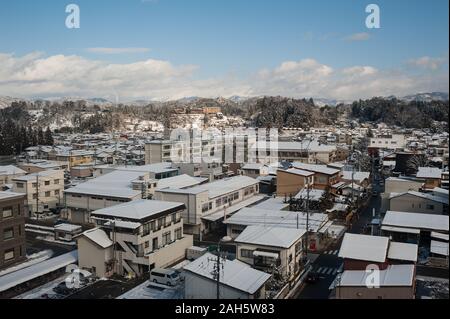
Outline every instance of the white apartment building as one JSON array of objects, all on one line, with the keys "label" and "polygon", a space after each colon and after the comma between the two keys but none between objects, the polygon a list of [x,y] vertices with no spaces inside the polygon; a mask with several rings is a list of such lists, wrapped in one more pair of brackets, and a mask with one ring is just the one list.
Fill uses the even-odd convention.
[{"label": "white apartment building", "polygon": [[396,149],[403,149],[406,145],[406,140],[405,135],[401,134],[394,134],[390,135],[379,135],[370,139],[370,143],[369,146],[370,148],[389,149],[395,150]]},{"label": "white apartment building", "polygon": [[92,212],[92,218],[97,226],[93,234],[92,230],[85,232],[78,240],[79,266],[94,272],[99,276],[106,276],[116,273],[121,275],[144,276],[153,268],[165,268],[185,259],[187,249],[193,245],[193,239],[191,235],[185,235],[183,231],[183,224],[182,215],[185,209],[185,205],[181,203],[165,202],[150,200],[139,200]]},{"label": "white apartment building", "polygon": [[37,173],[35,173],[18,177],[12,179],[13,187],[13,191],[17,193],[22,193],[26,194],[25,208],[30,213],[40,213],[47,212],[51,209],[62,206],[63,202],[64,178],[64,170],[47,170]]},{"label": "white apartment building", "polygon": [[75,186],[64,191],[64,203],[65,207],[62,216],[73,223],[82,224],[87,224],[91,222],[89,213],[96,210],[143,198],[146,190],[143,193],[141,184],[133,189],[133,181],[149,180],[148,175],[147,176],[141,172],[125,171],[118,170],[106,174]]},{"label": "white apartment building", "polygon": [[183,217],[186,233],[193,234],[200,237],[216,227],[217,227],[219,222],[225,219],[230,215],[244,207],[254,204],[263,199],[263,197],[258,195],[259,191],[259,184],[258,180],[244,176],[237,176],[185,189],[159,189],[155,191],[155,199],[165,201],[180,202],[185,204],[187,209],[184,213]]}]

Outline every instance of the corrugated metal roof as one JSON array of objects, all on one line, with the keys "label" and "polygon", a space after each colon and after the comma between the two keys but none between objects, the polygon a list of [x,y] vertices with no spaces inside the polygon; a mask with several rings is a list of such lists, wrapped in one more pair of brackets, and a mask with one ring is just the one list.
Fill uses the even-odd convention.
[{"label": "corrugated metal roof", "polygon": [[[222,263],[223,266],[220,277],[220,283],[228,286],[248,293],[253,294],[264,285],[266,281],[270,278],[270,275],[264,272],[252,268],[248,265],[237,260],[230,261],[223,258]],[[188,271],[211,280],[215,280],[213,275],[216,264],[214,261],[217,257],[207,252],[206,254],[184,267],[184,270]]]},{"label": "corrugated metal roof", "polygon": [[389,241],[389,237],[376,236],[372,236],[357,234],[345,233],[343,241],[338,256],[342,258],[346,258],[358,260],[378,262],[385,262],[388,250]]}]

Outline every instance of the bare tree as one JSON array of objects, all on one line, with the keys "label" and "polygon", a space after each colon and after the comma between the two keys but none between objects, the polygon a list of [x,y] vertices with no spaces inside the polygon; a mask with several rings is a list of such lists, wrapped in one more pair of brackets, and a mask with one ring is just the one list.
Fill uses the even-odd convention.
[{"label": "bare tree", "polygon": [[411,157],[407,162],[407,168],[411,170],[412,171],[417,172],[420,166],[421,167],[426,167],[430,165],[430,162],[426,155],[422,154],[418,154]]}]

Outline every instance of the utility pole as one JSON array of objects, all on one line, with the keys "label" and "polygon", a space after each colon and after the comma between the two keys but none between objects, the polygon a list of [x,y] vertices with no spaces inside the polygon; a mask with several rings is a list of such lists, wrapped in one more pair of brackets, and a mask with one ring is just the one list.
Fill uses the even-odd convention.
[{"label": "utility pole", "polygon": [[220,269],[221,265],[220,258],[221,258],[220,253],[220,241],[217,247],[217,254],[216,273],[216,289],[217,289],[216,293],[216,297],[219,301],[220,297]]},{"label": "utility pole", "polygon": [[306,242],[305,240],[306,246],[306,257],[308,257],[309,243],[309,191],[310,189],[309,180],[308,178],[307,193],[306,212]]},{"label": "utility pole", "polygon": [[37,172],[36,177],[36,209],[37,219],[39,219],[39,176]]}]

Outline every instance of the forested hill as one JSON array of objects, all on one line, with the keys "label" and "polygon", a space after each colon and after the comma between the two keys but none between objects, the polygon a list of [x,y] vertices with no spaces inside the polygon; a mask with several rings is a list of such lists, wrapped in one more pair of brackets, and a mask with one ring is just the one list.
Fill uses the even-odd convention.
[{"label": "forested hill", "polygon": [[367,100],[356,101],[351,104],[339,104],[335,106],[318,106],[313,99],[297,99],[282,97],[259,97],[236,101],[226,99],[207,99],[197,98],[186,101],[154,102],[139,106],[122,104],[103,106],[87,104],[83,101],[71,102],[13,101],[11,106],[0,110],[0,115],[3,123],[10,120],[19,126],[28,126],[45,128],[49,127],[53,130],[96,133],[124,129],[124,119],[135,119],[141,121],[154,121],[166,124],[176,122],[176,111],[183,107],[188,115],[189,110],[206,106],[216,106],[220,107],[225,116],[239,116],[246,120],[249,126],[281,128],[285,127],[306,128],[336,124],[337,120],[382,123],[410,128],[424,128],[436,126],[438,122],[448,130],[449,101],[409,101],[392,98],[374,98]]},{"label": "forested hill", "polygon": [[449,101],[433,101],[429,102],[417,101],[413,101],[407,102],[394,99],[373,98],[373,99],[355,102],[353,102],[351,109],[351,116],[361,121],[382,122],[390,125],[394,125],[411,128],[422,128],[431,127],[435,121],[440,122],[446,122],[448,128],[449,105]]}]

